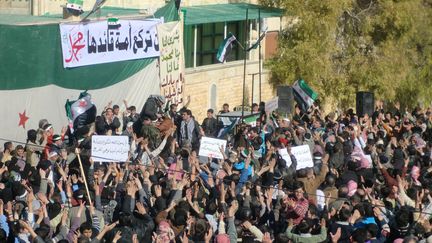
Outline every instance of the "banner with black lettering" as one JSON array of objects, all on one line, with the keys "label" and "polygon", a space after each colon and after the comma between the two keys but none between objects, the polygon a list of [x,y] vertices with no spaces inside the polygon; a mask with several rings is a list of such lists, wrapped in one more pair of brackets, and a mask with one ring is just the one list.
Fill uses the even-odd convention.
[{"label": "banner with black lettering", "polygon": [[163,21],[159,19],[137,20],[119,20],[111,17],[111,19],[86,23],[65,23],[60,25],[61,42],[64,68],[69,68],[96,64],[114,62],[128,60],[156,57],[160,55],[156,26]]},{"label": "banner with black lettering", "polygon": [[175,21],[162,24],[157,26],[160,49],[160,68],[161,90],[161,94],[165,96],[172,104],[181,104],[183,100],[184,78],[184,74],[185,70],[184,63],[183,38],[182,31],[182,21]]}]

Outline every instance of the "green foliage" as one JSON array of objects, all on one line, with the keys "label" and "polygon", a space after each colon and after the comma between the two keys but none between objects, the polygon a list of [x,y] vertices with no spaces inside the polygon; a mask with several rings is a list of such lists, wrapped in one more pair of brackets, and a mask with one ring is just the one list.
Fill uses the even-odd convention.
[{"label": "green foliage", "polygon": [[355,105],[355,92],[365,90],[374,92],[376,99],[383,99],[390,102],[398,101],[404,106],[412,107],[420,102],[429,104],[432,100],[432,69],[432,0],[305,0],[301,1],[283,0],[275,1],[261,0],[262,4],[275,7],[282,7],[294,16],[286,16],[289,20],[279,37],[278,55],[266,62],[266,66],[271,70],[271,81],[274,86],[282,84],[292,84],[295,80],[302,78],[319,93],[324,102],[331,102],[335,105],[344,108]]}]

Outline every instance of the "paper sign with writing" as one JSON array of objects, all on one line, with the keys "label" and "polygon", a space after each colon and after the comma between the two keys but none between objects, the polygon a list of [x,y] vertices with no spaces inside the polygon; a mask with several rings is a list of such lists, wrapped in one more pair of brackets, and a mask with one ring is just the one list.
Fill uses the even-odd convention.
[{"label": "paper sign with writing", "polygon": [[296,171],[297,170],[299,170],[303,168],[313,167],[314,165],[312,157],[309,146],[307,145],[303,145],[299,146],[291,147],[291,153],[295,156],[297,163]]},{"label": "paper sign with writing", "polygon": [[92,138],[92,148],[91,155],[94,161],[107,162],[123,162],[127,161],[130,146],[129,145],[129,141],[127,136],[103,136],[94,135]]},{"label": "paper sign with writing", "polygon": [[292,163],[291,159],[286,148],[282,149],[279,149],[278,152],[279,154],[282,158],[283,159],[285,160],[287,168],[288,167],[290,167]]},{"label": "paper sign with writing", "polygon": [[199,156],[212,157],[212,158],[223,159],[223,156],[220,151],[221,146],[226,147],[226,146],[227,141],[226,140],[210,138],[208,137],[202,137],[200,145],[199,154]]},{"label": "paper sign with writing", "polygon": [[265,111],[267,112],[271,112],[277,109],[278,107],[278,103],[279,99],[280,98],[276,97],[270,100],[265,103]]},{"label": "paper sign with writing", "polygon": [[160,19],[140,20],[116,20],[110,20],[98,21],[87,23],[68,23],[60,24],[61,43],[63,58],[63,66],[66,68],[128,60],[156,57],[160,56],[156,25],[162,22]]},{"label": "paper sign with writing", "polygon": [[160,50],[160,66],[161,92],[172,104],[181,104],[183,100],[184,80],[184,75],[185,71],[184,64],[183,38],[182,31],[182,22],[179,21],[169,22],[170,23],[161,24],[157,26]]}]

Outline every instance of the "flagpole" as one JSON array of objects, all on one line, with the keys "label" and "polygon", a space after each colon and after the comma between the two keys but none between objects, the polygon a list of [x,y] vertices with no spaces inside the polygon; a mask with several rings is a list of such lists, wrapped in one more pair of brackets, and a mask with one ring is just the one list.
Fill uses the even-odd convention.
[{"label": "flagpole", "polygon": [[[245,95],[245,91],[246,73],[246,60],[247,52],[245,48],[244,50],[244,68],[243,83],[243,87],[242,104],[242,116],[241,118],[243,123],[244,115]],[[245,26],[244,31],[245,29],[244,36],[244,46],[247,46],[248,27],[248,7],[246,10],[246,17]]]},{"label": "flagpole", "polygon": [[81,175],[83,179],[87,195],[89,204],[92,205],[93,205],[91,199],[89,191],[87,182],[85,173],[84,172],[82,163],[80,155],[80,151],[77,147],[75,150],[75,153],[78,159]]},{"label": "flagpole", "polygon": [[236,39],[238,38],[235,39],[239,46],[244,50],[245,50],[245,49],[241,43]]},{"label": "flagpole", "polygon": [[[259,98],[260,104],[262,100],[261,97],[261,77],[262,69],[261,65],[262,65],[261,46],[261,41],[259,41]],[[261,30],[262,30],[261,24],[260,9],[258,9],[258,15],[259,25],[259,29],[258,38],[261,34]]]},{"label": "flagpole", "polygon": [[[252,96],[251,101],[251,109],[252,107],[253,106],[254,94],[254,79],[255,75],[252,75],[252,94],[251,98]],[[252,109],[251,110],[251,114],[253,114],[253,109]]]}]

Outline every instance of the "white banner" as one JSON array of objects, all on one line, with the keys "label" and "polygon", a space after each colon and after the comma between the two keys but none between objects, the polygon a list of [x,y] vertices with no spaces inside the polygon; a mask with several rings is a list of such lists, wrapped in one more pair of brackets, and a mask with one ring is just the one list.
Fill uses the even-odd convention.
[{"label": "white banner", "polygon": [[202,137],[200,144],[199,155],[199,156],[210,157],[219,159],[223,159],[223,155],[220,151],[222,145],[225,150],[227,141],[226,140],[210,138],[208,137]]},{"label": "white banner", "polygon": [[124,162],[128,160],[128,155],[130,147],[129,145],[129,141],[127,136],[102,136],[92,135],[92,157],[94,161],[105,162]]},{"label": "white banner", "polygon": [[161,90],[161,94],[165,96],[167,100],[170,100],[172,104],[178,104],[182,103],[183,97],[185,68],[184,65],[183,37],[182,32],[182,22],[178,21],[161,24],[157,26],[160,49],[160,68]]},{"label": "white banner", "polygon": [[[313,167],[314,165],[312,157],[309,146],[307,145],[303,145],[299,146],[291,147],[291,154],[296,158],[297,164],[296,170],[299,170],[305,168]],[[292,163],[291,159],[286,150],[286,149],[282,150],[279,150],[279,154],[285,159],[287,166],[290,166]]]},{"label": "white banner", "polygon": [[162,21],[158,19],[151,19],[149,20],[135,20],[99,21],[87,23],[74,23],[60,24],[60,29],[63,60],[63,64],[64,68],[76,67],[104,63],[153,57],[159,56],[159,45],[156,27]]}]

